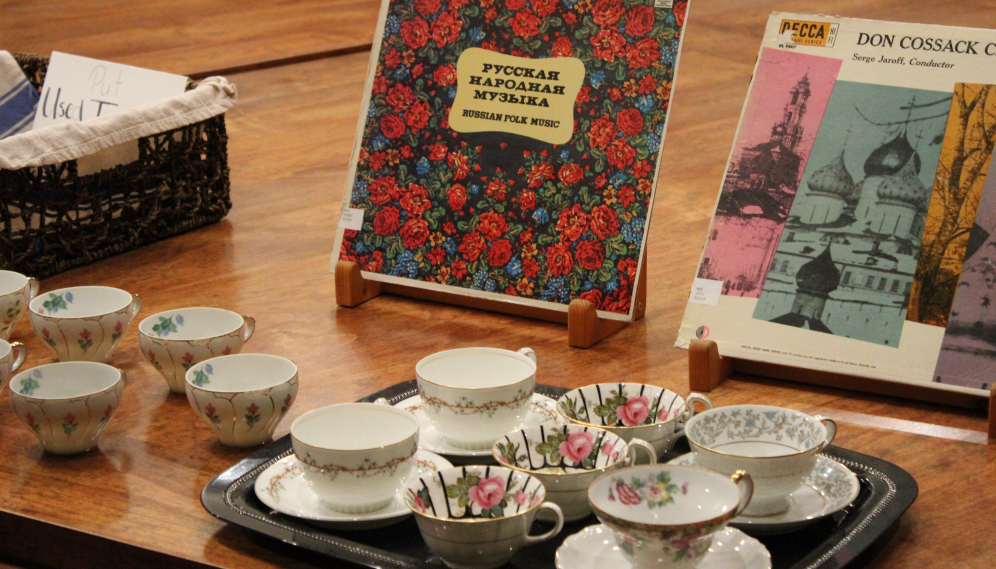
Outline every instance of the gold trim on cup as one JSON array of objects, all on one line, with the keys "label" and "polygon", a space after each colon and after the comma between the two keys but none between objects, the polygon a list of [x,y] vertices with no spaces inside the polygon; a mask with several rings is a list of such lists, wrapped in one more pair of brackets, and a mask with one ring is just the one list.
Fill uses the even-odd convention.
[{"label": "gold trim on cup", "polygon": [[[236,333],[240,333],[245,325],[246,318],[251,319],[255,322],[250,316],[241,314],[237,312],[225,309],[213,307],[187,307],[162,311],[151,315],[139,322],[137,327],[139,334],[153,340],[162,340],[166,342],[199,342],[215,340],[229,336]],[[194,308],[207,308],[224,311],[234,314],[243,319],[243,323],[231,331],[214,336],[202,338],[176,339],[151,335],[143,332],[141,329],[141,323],[149,319],[164,313],[192,309]],[[249,338],[245,338],[243,344],[247,342]],[[241,338],[241,333],[238,337]]]},{"label": "gold trim on cup", "polygon": [[[600,429],[632,429],[645,428],[663,425],[673,422],[677,423],[679,416],[678,414],[671,418],[664,421],[656,421],[650,424],[613,426],[609,425],[600,425],[572,418],[567,415],[561,410],[559,402],[575,391],[579,393],[585,387],[573,389],[560,396],[556,401],[556,410],[558,414],[573,423],[589,426]],[[650,387],[662,389],[664,393],[669,392],[682,399],[683,406],[688,407],[686,398],[666,388],[645,384],[625,382],[621,385],[644,385]],[[620,385],[619,383],[605,383],[593,385]]]},{"label": "gold trim on cup", "polygon": [[[569,472],[557,473],[526,469],[513,465],[505,463],[500,459],[505,457],[499,453],[497,449],[497,444],[503,439],[507,440],[508,436],[524,431],[526,429],[519,429],[504,436],[493,444],[491,450],[493,458],[497,461],[499,466],[519,471],[532,476],[565,476],[582,475],[598,473],[617,465],[626,459],[626,455],[620,452],[620,457],[615,461],[600,468],[575,472]],[[624,440],[617,435],[601,427],[590,426],[586,425],[576,425],[585,428],[590,428],[603,434],[599,441],[603,440],[605,434],[609,434],[617,438],[627,448],[627,455],[631,447],[629,442]],[[555,424],[545,424],[542,426],[549,426],[558,428],[571,426],[576,424],[572,423],[567,425]],[[532,426],[528,428],[536,428]],[[526,452],[529,452],[527,447]]]},{"label": "gold trim on cup", "polygon": [[[603,478],[617,474],[617,472],[606,473],[593,482],[588,489],[588,500],[592,509],[600,519],[603,516],[618,525],[649,532],[659,532],[663,531],[680,532],[702,528],[729,520],[739,514],[738,510],[743,500],[743,493],[738,483],[741,477],[750,478],[749,474],[741,470],[730,476],[701,467],[664,464],[668,468],[676,468],[686,470],[705,471],[729,480],[738,488],[738,499],[736,505],[729,511],[707,520],[682,524],[650,524],[625,520],[610,514],[599,508],[592,499],[592,490]],[[737,476],[737,480],[732,479]]]},{"label": "gold trim on cup", "polygon": [[[522,473],[530,478],[534,478],[539,486],[543,491],[543,496],[541,500],[535,504],[528,507],[524,510],[508,515],[503,515],[498,518],[463,518],[441,517],[425,512],[420,512],[416,510],[409,504],[408,495],[410,488],[407,484],[404,489],[402,499],[405,504],[415,515],[419,515],[432,520],[438,520],[442,522],[463,523],[497,522],[508,520],[527,513],[548,503],[547,498],[548,493],[545,486],[539,478],[527,472]],[[442,471],[471,468],[510,468],[502,463],[497,466],[489,465],[467,465],[455,466],[435,472],[429,475],[422,475],[415,479],[416,483],[426,476],[439,476]],[[443,491],[445,493],[445,487]]]},{"label": "gold trim on cup", "polygon": [[724,410],[733,407],[763,407],[796,413],[812,419],[824,429],[824,436],[821,441],[809,449],[797,450],[793,453],[773,456],[751,456],[739,454],[734,454],[717,450],[694,440],[686,422],[684,433],[689,443],[693,448],[698,447],[703,450],[720,455],[734,458],[751,460],[778,459],[803,456],[809,454],[821,452],[829,443],[827,439],[829,432],[822,420],[834,420],[827,418],[818,418],[803,412],[788,408],[766,405],[745,404],[741,405],[719,407],[696,414],[688,423],[712,410]]},{"label": "gold trim on cup", "polygon": [[[465,348],[458,348],[437,352],[424,357],[416,365],[416,374],[417,380],[422,381],[441,388],[471,391],[477,391],[489,389],[499,389],[513,387],[531,379],[535,379],[538,368],[538,363],[525,355],[517,352],[500,348],[476,347],[469,347]],[[420,373],[419,368],[426,360],[433,359],[441,359],[443,355],[455,352],[468,352],[474,350],[482,350],[486,352],[493,353],[497,352],[506,357],[510,355],[514,359],[527,362],[533,366],[533,372],[528,376],[511,383],[501,385],[486,387],[459,387],[441,384],[433,381],[426,378]]]}]

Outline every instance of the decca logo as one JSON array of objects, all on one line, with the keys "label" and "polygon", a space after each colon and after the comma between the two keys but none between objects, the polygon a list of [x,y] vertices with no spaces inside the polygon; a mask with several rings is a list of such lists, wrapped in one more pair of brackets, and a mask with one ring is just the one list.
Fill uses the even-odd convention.
[{"label": "decca logo", "polygon": [[801,45],[823,47],[833,47],[839,24],[826,22],[783,20],[780,25],[779,36],[791,31],[792,33],[792,42],[797,45]]}]

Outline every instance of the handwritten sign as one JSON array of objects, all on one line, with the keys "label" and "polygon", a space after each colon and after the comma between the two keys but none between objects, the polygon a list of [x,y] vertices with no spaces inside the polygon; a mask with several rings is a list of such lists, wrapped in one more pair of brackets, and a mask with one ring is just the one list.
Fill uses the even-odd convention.
[{"label": "handwritten sign", "polygon": [[178,95],[184,93],[187,77],[57,52],[52,52],[47,72],[34,120],[33,129],[66,122],[78,122],[120,112],[129,108]]}]

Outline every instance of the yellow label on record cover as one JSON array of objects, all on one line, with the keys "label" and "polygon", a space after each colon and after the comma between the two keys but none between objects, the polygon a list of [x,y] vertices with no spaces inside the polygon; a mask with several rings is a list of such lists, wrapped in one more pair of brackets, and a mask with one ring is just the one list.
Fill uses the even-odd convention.
[{"label": "yellow label on record cover", "polygon": [[833,47],[836,37],[839,24],[827,22],[789,20],[782,20],[779,30],[779,34],[783,34],[790,31],[793,32],[793,43],[800,45],[823,47]]},{"label": "yellow label on record cover", "polygon": [[584,64],[576,57],[559,57],[539,59],[522,58],[478,48],[468,48],[460,56],[457,63],[458,89],[448,118],[451,130],[466,133],[489,131],[500,131],[526,136],[552,144],[564,144],[572,139],[574,127],[574,105],[584,79]]}]

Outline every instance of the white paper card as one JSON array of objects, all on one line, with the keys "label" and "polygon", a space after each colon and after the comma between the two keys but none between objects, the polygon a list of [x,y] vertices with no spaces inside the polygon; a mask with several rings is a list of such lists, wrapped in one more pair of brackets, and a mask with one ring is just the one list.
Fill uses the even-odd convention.
[{"label": "white paper card", "polygon": [[52,52],[32,129],[68,122],[79,122],[119,112],[129,108],[182,94],[185,90],[187,78],[182,76],[57,52]]},{"label": "white paper card", "polygon": [[344,229],[355,230],[357,231],[362,229],[363,218],[365,210],[353,208],[343,208],[340,218],[339,227]]},{"label": "white paper card", "polygon": [[723,281],[696,278],[693,284],[691,294],[689,298],[690,303],[713,305],[717,305],[722,291]]}]

